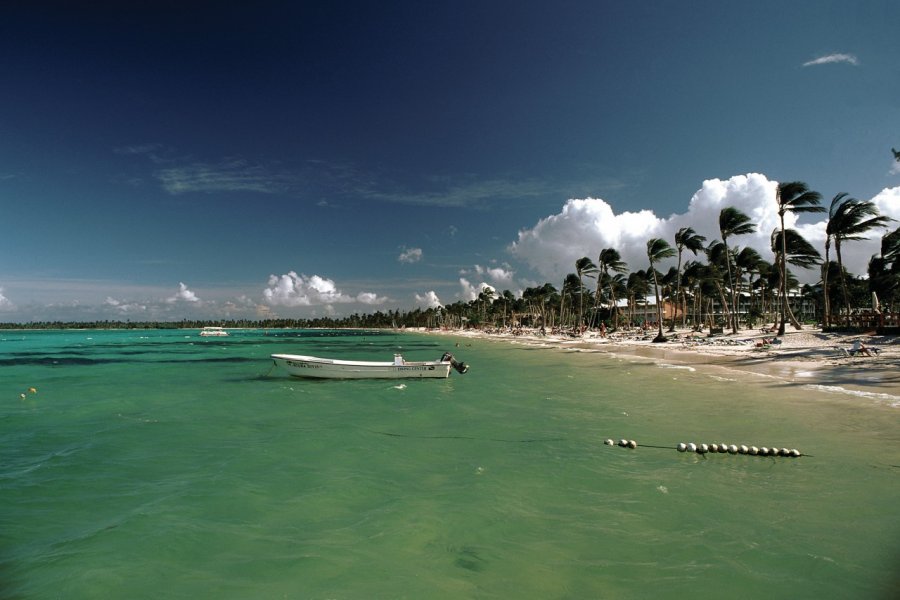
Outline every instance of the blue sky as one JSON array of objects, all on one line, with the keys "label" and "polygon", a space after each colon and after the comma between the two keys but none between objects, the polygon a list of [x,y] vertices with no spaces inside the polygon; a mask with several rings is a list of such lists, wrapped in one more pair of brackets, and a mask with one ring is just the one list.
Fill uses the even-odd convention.
[{"label": "blue sky", "polygon": [[[889,150],[900,145],[900,2],[600,2],[99,2],[86,7],[36,1],[0,6],[0,220],[0,321],[334,316],[467,300],[485,284],[515,292],[546,281],[559,285],[581,255],[595,258],[603,247],[618,247],[633,269],[645,269],[645,241],[689,225],[715,239],[718,211],[736,205],[759,221],[761,233],[734,241],[765,250],[771,230],[776,181],[802,180],[829,200],[839,192],[876,202],[883,212],[900,220],[900,171]],[[875,241],[847,246],[848,263],[860,273],[878,246]],[[795,224],[821,248],[821,223],[809,218]]]}]

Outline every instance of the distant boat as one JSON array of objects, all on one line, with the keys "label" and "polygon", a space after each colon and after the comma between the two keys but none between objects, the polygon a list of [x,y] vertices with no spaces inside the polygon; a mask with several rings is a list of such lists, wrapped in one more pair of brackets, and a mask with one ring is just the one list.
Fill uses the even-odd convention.
[{"label": "distant boat", "polygon": [[445,353],[439,361],[407,361],[399,354],[394,354],[394,362],[376,362],[341,360],[299,355],[271,354],[276,366],[284,368],[291,376],[309,378],[346,379],[378,378],[384,379],[427,378],[448,378],[451,367],[461,374],[467,372],[468,367],[465,363],[456,361],[450,353]]},{"label": "distant boat", "polygon": [[221,327],[203,327],[199,334],[200,336],[207,337],[222,337],[227,336],[230,334]]}]

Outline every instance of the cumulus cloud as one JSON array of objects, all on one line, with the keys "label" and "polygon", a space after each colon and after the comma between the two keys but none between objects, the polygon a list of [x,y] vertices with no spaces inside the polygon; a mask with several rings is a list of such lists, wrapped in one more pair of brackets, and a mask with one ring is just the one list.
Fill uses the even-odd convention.
[{"label": "cumulus cloud", "polygon": [[497,291],[495,287],[485,282],[478,285],[473,285],[465,278],[461,277],[459,280],[461,290],[458,296],[463,302],[469,302],[477,299],[480,294],[487,288],[494,293],[495,298],[497,295]]},{"label": "cumulus cloud", "polygon": [[[529,265],[548,281],[558,283],[569,273],[574,272],[576,260],[585,255],[596,262],[602,248],[614,248],[619,251],[630,270],[647,269],[646,243],[649,238],[662,238],[674,246],[674,233],[683,227],[691,227],[709,241],[720,238],[718,215],[723,208],[733,206],[748,215],[757,226],[757,233],[729,238],[729,246],[751,246],[770,262],[774,259],[770,247],[770,236],[779,225],[775,197],[777,183],[760,174],[751,173],[732,177],[728,180],[710,179],[694,194],[685,213],[660,218],[650,211],[615,213],[606,201],[592,198],[568,200],[559,213],[542,219],[532,227],[519,232],[518,239],[509,246],[510,252]],[[881,231],[865,241],[849,243],[844,248],[844,263],[852,273],[865,273],[869,257],[879,251]],[[788,212],[785,217],[785,227],[796,229],[824,254],[825,219],[823,214],[804,215],[805,221],[799,224],[797,215]],[[900,188],[885,189],[873,200],[883,215],[900,218]],[[796,276],[803,281],[818,280],[818,272],[795,269]],[[827,207],[831,199],[823,199],[822,205]],[[657,267],[664,270],[670,266],[666,263]]]},{"label": "cumulus cloud", "polygon": [[[114,309],[121,313],[143,312],[147,310],[147,306],[136,302],[129,302],[121,301],[109,296],[108,295],[104,302],[105,305]],[[175,301],[170,299],[169,301]]]},{"label": "cumulus cloud", "polygon": [[900,220],[900,187],[885,188],[871,200],[876,204],[881,214]]},{"label": "cumulus cloud", "polygon": [[263,292],[266,303],[275,306],[296,307],[303,306],[330,305],[338,303],[348,303],[357,302],[368,305],[376,305],[385,303],[388,299],[371,292],[362,292],[354,296],[345,294],[338,289],[334,281],[317,275],[309,276],[292,271],[280,276],[270,275],[267,288]]},{"label": "cumulus cloud", "polygon": [[356,301],[362,304],[369,305],[379,305],[383,304],[387,301],[387,297],[381,297],[374,293],[370,292],[362,292],[356,295]]},{"label": "cumulus cloud", "polygon": [[14,304],[6,297],[5,297],[3,288],[0,288],[0,310],[13,310],[16,308]]},{"label": "cumulus cloud", "polygon": [[514,271],[507,263],[502,266],[496,267],[483,267],[480,265],[475,265],[474,272],[478,277],[486,277],[498,287],[509,287],[513,285],[514,277]]},{"label": "cumulus cloud", "polygon": [[418,248],[409,248],[411,249],[406,249],[398,256],[398,261],[402,263],[409,263],[409,264],[418,262],[422,259],[423,255],[422,249]]},{"label": "cumulus cloud", "polygon": [[186,285],[181,281],[179,284],[179,290],[172,296],[165,300],[169,303],[184,302],[193,303],[200,302],[200,298],[192,291],[188,289]]},{"label": "cumulus cloud", "polygon": [[436,293],[432,290],[427,292],[423,295],[415,294],[415,301],[417,306],[421,308],[439,308],[443,305]]},{"label": "cumulus cloud", "polygon": [[828,54],[806,62],[801,66],[806,67],[827,64],[843,63],[858,66],[859,62],[855,55],[843,53]]}]

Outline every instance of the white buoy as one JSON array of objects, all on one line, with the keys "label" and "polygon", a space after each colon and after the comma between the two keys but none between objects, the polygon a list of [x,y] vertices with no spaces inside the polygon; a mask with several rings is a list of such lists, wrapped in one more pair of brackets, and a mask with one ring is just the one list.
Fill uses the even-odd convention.
[{"label": "white buoy", "polygon": [[707,444],[703,443],[701,443],[699,448],[704,454],[708,452],[710,448],[709,447]]},{"label": "white buoy", "polygon": [[628,442],[626,439],[623,439],[619,440],[618,444],[620,447],[624,447],[627,446]]},{"label": "white buoy", "polygon": [[737,446],[733,444],[728,447],[728,452],[731,454],[737,454],[738,450]]},{"label": "white buoy", "polygon": [[740,447],[739,445],[738,452],[741,454],[746,454],[749,452],[749,448],[745,445],[741,445]]},{"label": "white buoy", "polygon": [[724,453],[728,451],[728,446],[725,444],[719,444],[719,447],[718,452],[720,453]]},{"label": "white buoy", "polygon": [[778,451],[777,447],[774,447],[769,449],[769,455],[772,456],[776,456],[778,455]]},{"label": "white buoy", "polygon": [[684,443],[682,442],[678,444],[676,448],[678,452],[685,452],[688,446]]},{"label": "white buoy", "polygon": [[787,448],[782,448],[780,451],[780,455],[785,457],[790,456],[791,453],[789,449]]},{"label": "white buoy", "polygon": [[758,448],[755,446],[751,446],[749,449],[749,454],[755,456],[759,454],[759,448]]},{"label": "white buoy", "polygon": [[690,443],[688,443],[687,447],[689,452],[696,452],[697,448],[696,444],[692,442]]},{"label": "white buoy", "polygon": [[614,441],[611,439],[606,439],[604,443],[605,445],[612,446],[614,445]]},{"label": "white buoy", "polygon": [[769,448],[762,446],[764,447],[760,447],[759,451],[759,455],[764,456],[768,455],[769,450],[767,449]]},{"label": "white buoy", "polygon": [[797,449],[791,449],[791,456],[794,457],[799,457],[801,456],[801,452]]},{"label": "white buoy", "polygon": [[711,443],[709,447],[710,452],[714,453],[718,452],[718,444],[715,443]]},{"label": "white buoy", "polygon": [[628,447],[632,449],[635,449],[637,446],[637,442],[634,440],[629,440],[628,443]]}]

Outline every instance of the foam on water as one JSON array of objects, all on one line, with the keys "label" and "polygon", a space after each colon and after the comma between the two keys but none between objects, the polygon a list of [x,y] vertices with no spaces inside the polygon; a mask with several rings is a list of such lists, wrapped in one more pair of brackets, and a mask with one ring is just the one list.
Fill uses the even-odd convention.
[{"label": "foam on water", "polygon": [[666,369],[685,370],[691,372],[696,372],[696,368],[689,365],[680,365],[665,363],[658,363],[657,365],[659,368]]},{"label": "foam on water", "polygon": [[873,400],[879,403],[896,408],[900,406],[900,395],[895,395],[886,393],[849,389],[839,386],[809,384],[804,387],[813,391],[844,395]]}]

